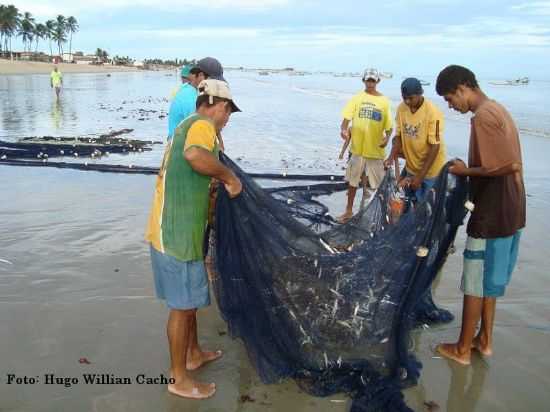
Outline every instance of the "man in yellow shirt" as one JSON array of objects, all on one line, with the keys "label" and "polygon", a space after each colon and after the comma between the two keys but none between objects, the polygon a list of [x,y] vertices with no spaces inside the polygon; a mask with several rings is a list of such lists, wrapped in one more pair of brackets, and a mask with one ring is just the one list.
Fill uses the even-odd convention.
[{"label": "man in yellow shirt", "polygon": [[[380,77],[378,71],[374,69],[366,69],[362,79],[366,89],[355,95],[346,105],[342,112],[341,137],[347,141],[351,140],[350,156],[346,172],[346,180],[349,184],[347,204],[345,213],[337,219],[343,224],[352,217],[353,204],[358,186],[363,180],[364,175],[367,179],[364,190],[367,184],[374,189],[378,187],[384,176],[384,168],[383,163],[385,155],[385,147],[392,131],[392,119],[390,111],[390,102],[388,98],[377,91],[376,87],[380,81]],[[349,128],[351,121],[351,134]]]},{"label": "man in yellow shirt", "polygon": [[415,196],[417,201],[423,200],[428,190],[432,188],[438,175],[446,162],[446,152],[443,137],[444,121],[442,112],[430,101],[423,97],[423,89],[419,80],[415,78],[407,78],[402,82],[401,89],[403,101],[398,107],[396,117],[396,131],[390,156],[384,163],[387,168],[400,154],[404,155],[406,162],[405,169],[399,184],[407,190],[410,196]]},{"label": "man in yellow shirt", "polygon": [[54,70],[51,72],[50,79],[51,87],[55,89],[56,97],[58,99],[59,99],[62,83],[63,85],[63,80],[61,72],[59,71],[57,66],[54,66]]}]

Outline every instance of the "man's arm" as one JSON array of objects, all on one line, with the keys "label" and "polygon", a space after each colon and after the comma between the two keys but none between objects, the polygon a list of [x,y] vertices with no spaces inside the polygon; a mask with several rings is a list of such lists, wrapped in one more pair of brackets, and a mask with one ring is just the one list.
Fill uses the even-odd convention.
[{"label": "man's arm", "polygon": [[384,113],[384,126],[385,134],[380,145],[380,147],[385,147],[389,141],[390,136],[391,137],[393,130],[393,124],[391,111],[389,99],[388,102],[385,108]]},{"label": "man's arm", "polygon": [[223,182],[228,193],[231,198],[236,197],[242,190],[242,185],[240,181],[230,169],[225,166],[209,151],[203,148],[197,146],[193,146],[184,151],[184,157],[189,163],[192,168],[198,173],[212,177]]},{"label": "man's arm", "polygon": [[219,143],[219,147],[222,152],[225,151],[224,143],[223,140],[221,132],[218,132],[217,136]]},{"label": "man's arm", "polygon": [[501,167],[490,169],[483,167],[475,167],[471,168],[467,167],[463,161],[459,159],[455,159],[449,169],[449,172],[459,176],[480,177],[495,177],[504,176],[517,173],[522,171],[522,164],[518,162],[515,162]]},{"label": "man's arm", "polygon": [[384,165],[386,168],[390,167],[392,162],[399,157],[399,155],[402,151],[402,143],[401,136],[400,134],[396,134],[393,139],[392,142],[392,146],[389,157],[384,161]]},{"label": "man's arm", "polygon": [[379,147],[383,148],[386,147],[393,131],[393,129],[391,128],[387,130],[386,129],[384,133],[385,133],[380,144],[379,143]]},{"label": "man's arm", "polygon": [[423,164],[421,171],[416,175],[414,177],[411,182],[411,188],[415,190],[420,187],[427,173],[433,164],[439,152],[440,148],[440,144],[429,144],[429,151]]},{"label": "man's arm", "polygon": [[349,126],[350,120],[344,118],[341,123],[340,130],[340,135],[343,140],[349,140],[351,136],[349,132]]}]

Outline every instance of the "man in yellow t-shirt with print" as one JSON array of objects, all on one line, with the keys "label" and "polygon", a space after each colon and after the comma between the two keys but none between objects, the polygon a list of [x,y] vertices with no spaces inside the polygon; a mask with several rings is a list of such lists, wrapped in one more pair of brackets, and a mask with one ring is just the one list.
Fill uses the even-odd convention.
[{"label": "man in yellow t-shirt with print", "polygon": [[[376,90],[377,86],[380,81],[380,75],[376,69],[366,69],[362,79],[366,89],[355,95],[347,104],[342,111],[341,138],[347,141],[351,140],[350,157],[346,172],[346,180],[349,184],[346,211],[338,219],[339,223],[344,223],[352,217],[353,204],[359,184],[363,181],[365,175],[367,179],[364,189],[365,191],[367,185],[374,189],[378,187],[384,176],[384,168],[383,163],[385,155],[385,147],[392,132],[392,117],[390,111],[390,102],[388,98]],[[351,134],[349,128],[351,121]]]},{"label": "man in yellow t-shirt with print", "polygon": [[446,162],[446,152],[443,137],[444,121],[442,112],[430,101],[423,96],[423,89],[419,80],[415,78],[407,78],[402,82],[401,89],[403,101],[398,107],[396,117],[396,133],[390,155],[384,164],[387,168],[400,154],[404,155],[406,162],[405,170],[399,183],[408,193],[411,197],[415,197],[417,201],[422,201],[434,184],[436,179]]}]

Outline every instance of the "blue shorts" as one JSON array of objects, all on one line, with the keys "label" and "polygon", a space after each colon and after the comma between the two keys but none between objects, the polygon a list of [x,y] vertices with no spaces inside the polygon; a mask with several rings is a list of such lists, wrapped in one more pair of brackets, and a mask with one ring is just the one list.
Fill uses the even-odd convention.
[{"label": "blue shorts", "polygon": [[521,229],[513,235],[506,237],[487,239],[475,238],[468,236],[464,253],[464,261],[462,281],[460,287],[465,295],[480,297],[500,297],[504,295],[506,287],[510,283],[511,276],[516,264],[521,234]]},{"label": "blue shorts", "polygon": [[209,283],[206,269],[203,261],[181,261],[174,257],[160,252],[151,246],[150,250],[152,266],[157,297],[165,301],[168,308],[182,310],[196,309],[210,305]]}]

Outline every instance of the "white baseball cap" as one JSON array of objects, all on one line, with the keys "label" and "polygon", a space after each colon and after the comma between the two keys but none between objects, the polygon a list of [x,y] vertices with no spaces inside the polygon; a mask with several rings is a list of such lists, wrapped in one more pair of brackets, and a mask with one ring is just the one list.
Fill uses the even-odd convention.
[{"label": "white baseball cap", "polygon": [[[242,112],[233,100],[228,83],[224,81],[213,79],[207,79],[200,82],[198,86],[198,96],[207,95],[213,97],[217,97],[229,101],[231,105],[232,112]],[[210,104],[213,104],[213,99],[210,99]]]},{"label": "white baseball cap", "polygon": [[364,81],[369,79],[373,79],[378,82],[380,80],[380,76],[379,71],[373,68],[369,68],[364,71],[362,79]]}]

